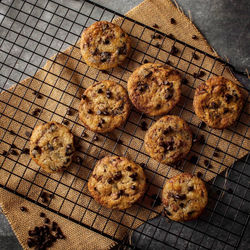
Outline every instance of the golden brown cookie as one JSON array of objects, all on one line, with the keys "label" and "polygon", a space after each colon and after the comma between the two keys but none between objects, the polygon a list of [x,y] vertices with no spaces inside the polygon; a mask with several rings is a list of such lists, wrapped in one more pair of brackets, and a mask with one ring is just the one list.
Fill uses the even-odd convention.
[{"label": "golden brown cookie", "polygon": [[106,80],[96,83],[88,88],[87,88],[82,97],[79,108],[79,115],[80,119],[86,127],[95,132],[103,133],[112,131],[115,128],[120,126],[127,119],[130,109],[130,105],[129,100],[126,89],[119,84],[110,80]]},{"label": "golden brown cookie", "polygon": [[53,121],[47,123],[38,125],[34,129],[30,138],[30,155],[33,160],[47,172],[50,173],[61,170],[69,166],[72,160],[72,156],[75,150],[73,140],[73,136],[69,129],[65,126]]},{"label": "golden brown cookie", "polygon": [[113,68],[122,63],[128,55],[130,51],[130,39],[128,35],[117,25],[106,21],[100,21],[93,24],[83,31],[81,38],[80,45],[80,49],[83,57],[85,61],[89,66],[102,70]]},{"label": "golden brown cookie", "polygon": [[88,182],[88,188],[93,198],[102,205],[108,208],[122,210],[130,207],[144,194],[146,185],[146,178],[142,167],[138,165],[124,157],[114,156],[107,156],[102,159],[98,161]]},{"label": "golden brown cookie", "polygon": [[206,206],[208,200],[208,196],[206,187],[203,181],[197,177],[192,175],[188,173],[183,173],[173,177],[166,181],[162,193],[162,202],[164,207],[165,213],[170,219],[177,221],[185,221],[195,219],[200,215]]},{"label": "golden brown cookie", "polygon": [[192,145],[192,133],[189,127],[185,121],[179,117],[173,115],[169,115],[163,117],[155,122],[147,131],[144,139],[145,147],[148,154],[154,159],[162,163],[171,164],[176,162],[186,156],[190,149]]},{"label": "golden brown cookie", "polygon": [[134,106],[140,111],[151,116],[155,116],[165,114],[169,112],[179,101],[181,97],[181,77],[179,73],[172,68],[166,65],[160,64],[147,63],[141,66],[135,70],[129,78],[128,83],[128,89],[129,97]]},{"label": "golden brown cookie", "polygon": [[203,121],[210,127],[218,129],[222,129],[227,127],[231,125],[235,122],[238,117],[243,106],[243,99],[242,94],[239,88],[236,84],[229,80],[221,76],[214,76],[198,86],[196,89],[193,102],[194,110],[197,116]]}]

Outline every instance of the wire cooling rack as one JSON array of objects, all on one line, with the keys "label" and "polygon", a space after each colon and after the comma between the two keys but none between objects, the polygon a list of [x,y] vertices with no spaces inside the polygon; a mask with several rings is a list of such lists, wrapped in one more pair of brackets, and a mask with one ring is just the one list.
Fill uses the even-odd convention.
[{"label": "wire cooling rack", "polygon": [[[236,124],[227,130],[217,131],[205,127],[196,118],[191,107],[193,91],[198,84],[212,75],[224,75],[230,65],[225,62],[176,39],[170,34],[164,34],[106,8],[89,1],[61,3],[54,1],[12,1],[2,0],[0,4],[0,50],[1,116],[0,125],[1,149],[0,186],[9,191],[106,237],[125,244],[122,235],[132,231],[128,245],[133,248],[150,249],[237,249],[240,243],[249,220],[249,154],[249,95],[245,88],[241,87],[245,95],[245,108]],[[125,85],[129,74],[144,61],[168,63],[181,72],[187,80],[183,82],[183,93],[182,102],[170,113],[179,115],[188,121],[200,145],[192,147],[190,156],[175,168],[156,164],[143,150],[143,139],[145,131],[142,130],[141,122],[145,121],[149,127],[156,119],[144,115],[133,109],[128,120],[124,126],[115,130],[112,134],[98,135],[86,130],[78,120],[76,103],[79,103],[79,97],[88,84],[104,79],[113,79]],[[87,180],[97,160],[108,154],[124,155],[143,165],[148,178],[148,189],[141,202],[132,208],[125,211],[111,211],[103,208],[94,202],[86,189]],[[121,66],[108,72],[101,72],[87,67],[73,52],[78,49],[77,42],[83,29],[98,20],[114,21],[118,17],[117,23],[132,37],[132,53],[126,62]],[[48,175],[42,171],[25,155],[29,134],[37,123],[46,122],[50,119],[66,123],[75,135],[80,145],[72,167],[60,175]],[[209,202],[206,211],[198,220],[184,223],[168,221],[162,216],[158,202],[164,181],[178,171],[188,171],[198,175],[206,181],[209,192]],[[49,77],[49,81],[38,79],[39,71],[48,61],[43,73]],[[43,191],[53,194],[54,199],[44,202],[41,198]],[[69,78],[64,74],[65,70],[71,72]],[[21,81],[28,77],[33,79],[27,82]],[[73,46],[67,53],[63,51],[70,46]],[[204,160],[208,160],[209,164],[203,165]],[[155,35],[162,38],[155,40]],[[78,75],[76,80],[72,75]],[[66,60],[59,61],[65,56]],[[68,64],[71,59],[74,63]],[[10,89],[13,84],[18,84]]]}]

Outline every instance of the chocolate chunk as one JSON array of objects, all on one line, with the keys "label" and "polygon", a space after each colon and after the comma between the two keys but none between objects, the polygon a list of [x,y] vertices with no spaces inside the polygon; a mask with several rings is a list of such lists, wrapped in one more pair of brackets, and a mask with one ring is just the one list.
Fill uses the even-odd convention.
[{"label": "chocolate chunk", "polygon": [[118,196],[122,196],[124,194],[124,190],[120,190],[118,194]]},{"label": "chocolate chunk", "polygon": [[31,153],[32,153],[32,154],[35,158],[37,154],[41,154],[41,148],[39,146],[35,146]]},{"label": "chocolate chunk", "polygon": [[44,221],[47,225],[48,224],[50,223],[50,219],[49,218],[45,218]]},{"label": "chocolate chunk", "polygon": [[224,108],[223,113],[225,114],[229,112],[229,109],[228,108]]},{"label": "chocolate chunk", "polygon": [[104,62],[102,63],[109,61],[111,57],[111,53],[109,52],[102,52],[100,56],[101,56],[100,60],[102,61],[100,62]]},{"label": "chocolate chunk", "polygon": [[200,71],[197,73],[193,73],[194,78],[200,78],[204,76],[205,76],[205,72],[204,71]]},{"label": "chocolate chunk", "polygon": [[158,29],[160,27],[156,24],[154,24],[153,27]]},{"label": "chocolate chunk", "polygon": [[201,128],[201,129],[206,127],[206,123],[202,121],[202,122],[199,123],[198,127]]},{"label": "chocolate chunk", "polygon": [[113,179],[111,178],[110,178],[107,180],[108,184],[112,184],[113,183]]},{"label": "chocolate chunk", "polygon": [[196,155],[192,155],[194,156],[191,156],[190,161],[192,164],[197,164],[198,158]]},{"label": "chocolate chunk", "polygon": [[205,144],[205,139],[204,135],[200,135],[198,139],[198,142],[201,144]]},{"label": "chocolate chunk", "polygon": [[217,109],[219,107],[217,103],[213,102],[212,102],[210,106],[212,107],[210,108]]},{"label": "chocolate chunk", "polygon": [[94,136],[93,139],[93,141],[98,141],[99,140],[98,136]]},{"label": "chocolate chunk", "polygon": [[37,243],[31,238],[28,238],[27,243],[28,247],[31,248],[35,246],[36,246]]},{"label": "chocolate chunk", "polygon": [[57,223],[53,221],[52,224],[52,231],[56,231],[57,227],[58,227],[58,224]]},{"label": "chocolate chunk", "polygon": [[41,111],[41,109],[37,108],[32,112],[33,117],[34,116],[37,116]]},{"label": "chocolate chunk", "polygon": [[149,61],[146,59],[144,59],[144,64],[148,63]]},{"label": "chocolate chunk", "polygon": [[126,169],[127,171],[131,171],[132,170],[131,166],[127,166]]},{"label": "chocolate chunk", "polygon": [[49,143],[48,142],[47,146],[50,151],[53,151],[54,149],[54,147]]},{"label": "chocolate chunk", "polygon": [[29,150],[30,152],[29,148],[26,148],[22,149],[21,153],[25,154],[29,154]]},{"label": "chocolate chunk", "polygon": [[89,114],[93,114],[93,112],[90,108],[87,112]]},{"label": "chocolate chunk", "polygon": [[173,18],[171,18],[170,21],[171,24],[176,24],[176,20]]},{"label": "chocolate chunk", "polygon": [[8,154],[9,153],[5,150],[3,150],[2,154],[3,156],[7,156]]},{"label": "chocolate chunk", "polygon": [[27,212],[28,211],[26,207],[22,206],[21,208],[20,206],[20,210],[23,212]]},{"label": "chocolate chunk", "polygon": [[219,157],[219,154],[216,152],[214,152],[213,155],[215,157]]},{"label": "chocolate chunk", "polygon": [[12,155],[17,156],[18,154],[18,152],[16,150],[12,149],[8,152]]},{"label": "chocolate chunk", "polygon": [[189,192],[194,190],[194,187],[193,186],[189,186],[188,189]]},{"label": "chocolate chunk", "polygon": [[127,53],[127,47],[125,43],[124,42],[123,46],[118,48],[118,55],[126,55]]},{"label": "chocolate chunk", "polygon": [[199,39],[198,38],[196,35],[192,35],[192,39],[195,40]]},{"label": "chocolate chunk", "polygon": [[72,144],[68,144],[66,147],[66,151],[65,155],[68,156],[72,154],[73,152],[73,145]]},{"label": "chocolate chunk", "polygon": [[174,148],[174,141],[172,140],[167,142],[162,142],[161,141],[160,146],[164,148],[164,152],[166,153],[168,151],[172,151]]},{"label": "chocolate chunk", "polygon": [[69,121],[67,120],[63,120],[62,123],[67,126],[68,124],[69,126]]},{"label": "chocolate chunk", "polygon": [[143,168],[147,167],[146,166],[146,164],[144,163],[140,163],[140,166]]},{"label": "chocolate chunk", "polygon": [[192,54],[193,59],[198,60],[199,58],[199,56],[197,54],[193,53]]},{"label": "chocolate chunk", "polygon": [[170,54],[175,55],[177,54],[179,50],[173,45],[171,49]]},{"label": "chocolate chunk", "polygon": [[121,171],[119,171],[114,175],[113,179],[114,177],[114,181],[115,179],[116,181],[121,179],[122,178],[122,174]]},{"label": "chocolate chunk", "polygon": [[164,130],[163,133],[165,135],[173,131],[172,127],[170,126]]},{"label": "chocolate chunk", "polygon": [[131,188],[132,190],[136,190],[136,186],[134,185],[132,185]]},{"label": "chocolate chunk", "polygon": [[93,56],[95,56],[99,54],[100,53],[98,49],[96,47],[95,49],[92,53]]},{"label": "chocolate chunk", "polygon": [[143,131],[147,131],[148,127],[147,129],[147,123],[144,121],[142,121],[141,124],[141,128]]},{"label": "chocolate chunk", "polygon": [[104,38],[106,39],[103,41],[103,44],[107,45],[110,44],[110,40],[108,38]]},{"label": "chocolate chunk", "polygon": [[188,80],[185,78],[183,78],[181,82],[183,83],[181,84],[186,84],[187,85],[188,84]]},{"label": "chocolate chunk", "polygon": [[106,96],[109,100],[112,96],[112,95],[111,91],[107,90],[106,92]]},{"label": "chocolate chunk", "polygon": [[197,177],[200,178],[201,178],[203,174],[201,172],[197,172]]},{"label": "chocolate chunk", "polygon": [[207,167],[208,167],[210,163],[209,160],[205,159],[204,161],[204,165]]},{"label": "chocolate chunk", "polygon": [[156,106],[156,109],[160,109],[161,108],[161,104],[158,103]]},{"label": "chocolate chunk", "polygon": [[103,91],[102,89],[98,89],[98,91],[97,91],[99,94],[104,92]]},{"label": "chocolate chunk", "polygon": [[230,103],[233,98],[233,96],[229,94],[225,94],[225,99],[226,103]]},{"label": "chocolate chunk", "polygon": [[73,115],[73,110],[70,108],[69,107],[66,111],[66,115],[70,115],[69,116]]},{"label": "chocolate chunk", "polygon": [[157,42],[155,46],[158,48],[162,48],[161,47],[160,43]]},{"label": "chocolate chunk", "polygon": [[14,143],[9,147],[13,148],[17,148],[15,144]]},{"label": "chocolate chunk", "polygon": [[184,208],[185,204],[184,206],[184,203],[180,203],[179,206],[182,208]]},{"label": "chocolate chunk", "polygon": [[184,194],[180,195],[175,195],[176,200],[177,199],[184,200],[186,199],[186,195]]},{"label": "chocolate chunk", "polygon": [[40,215],[40,217],[45,217],[46,216],[45,213],[41,212]]},{"label": "chocolate chunk", "polygon": [[169,33],[169,37],[174,38],[175,38],[173,34],[171,33]]},{"label": "chocolate chunk", "polygon": [[144,83],[146,84],[142,84],[138,83],[138,87],[137,88],[141,93],[145,92],[148,87],[148,84]]},{"label": "chocolate chunk", "polygon": [[81,97],[81,99],[86,100],[87,98],[87,96],[83,94]]},{"label": "chocolate chunk", "polygon": [[135,181],[138,175],[137,173],[132,173],[134,174],[129,175],[130,178],[134,181]]},{"label": "chocolate chunk", "polygon": [[167,101],[173,97],[173,95],[170,91],[165,94],[165,98]]},{"label": "chocolate chunk", "polygon": [[117,142],[117,144],[123,144],[123,142],[120,138]]}]

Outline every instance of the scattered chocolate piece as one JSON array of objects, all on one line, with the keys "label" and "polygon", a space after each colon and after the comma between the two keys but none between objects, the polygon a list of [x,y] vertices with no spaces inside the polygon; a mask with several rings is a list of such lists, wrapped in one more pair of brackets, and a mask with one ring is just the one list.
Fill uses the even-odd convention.
[{"label": "scattered chocolate piece", "polygon": [[18,154],[18,152],[16,150],[12,149],[10,149],[9,153],[12,155],[17,156]]},{"label": "scattered chocolate piece", "polygon": [[194,190],[194,187],[193,186],[189,186],[188,189],[189,192]]},{"label": "scattered chocolate piece", "polygon": [[219,154],[216,152],[214,152],[213,155],[215,157],[219,157]]},{"label": "scattered chocolate piece", "polygon": [[76,156],[76,162],[80,165],[82,165],[83,161],[83,160],[80,156]]},{"label": "scattered chocolate piece", "polygon": [[198,139],[198,142],[201,144],[205,144],[205,136],[204,135],[200,135]]},{"label": "scattered chocolate piece", "polygon": [[146,164],[144,163],[140,163],[140,166],[143,168],[147,167],[146,166]]},{"label": "scattered chocolate piece", "polygon": [[173,34],[171,33],[169,33],[169,37],[174,38],[175,38]]},{"label": "scattered chocolate piece", "polygon": [[9,153],[5,150],[3,150],[2,154],[3,156],[7,156],[8,154]]},{"label": "scattered chocolate piece", "polygon": [[70,108],[69,107],[66,111],[66,115],[72,116],[73,114],[73,110]]},{"label": "scattered chocolate piece", "polygon": [[198,127],[201,128],[205,128],[206,127],[206,123],[202,121],[202,122],[199,123]]},{"label": "scattered chocolate piece", "polygon": [[144,64],[150,62],[146,59],[144,59]]},{"label": "scattered chocolate piece", "polygon": [[113,179],[111,178],[110,178],[107,180],[108,184],[112,184],[113,183]]},{"label": "scattered chocolate piece", "polygon": [[98,91],[97,91],[99,94],[104,92],[103,91],[102,89],[98,89]]},{"label": "scattered chocolate piece", "polygon": [[207,168],[208,167],[210,163],[209,160],[205,159],[207,160],[204,160],[204,164]]},{"label": "scattered chocolate piece", "polygon": [[136,186],[134,185],[132,185],[131,188],[132,190],[136,190]]},{"label": "scattered chocolate piece", "polygon": [[179,50],[173,45],[171,49],[170,54],[175,55],[177,54]]},{"label": "scattered chocolate piece", "polygon": [[21,153],[24,154],[29,154],[29,150],[30,152],[29,148],[26,148],[22,149]]},{"label": "scattered chocolate piece", "polygon": [[132,173],[134,174],[129,175],[130,178],[134,181],[135,181],[138,175],[137,173]]},{"label": "scattered chocolate piece", "polygon": [[107,90],[106,92],[106,96],[109,100],[112,96],[112,95],[111,91]]},{"label": "scattered chocolate piece", "polygon": [[99,140],[98,136],[94,136],[93,139],[93,141],[98,141]]},{"label": "scattered chocolate piece", "polygon": [[93,114],[93,112],[90,108],[87,112],[89,113],[87,114]]},{"label": "scattered chocolate piece", "polygon": [[15,144],[13,143],[11,146],[11,148],[15,148],[16,149],[17,148]]},{"label": "scattered chocolate piece", "polygon": [[190,161],[192,164],[197,164],[198,158],[196,155],[192,155],[194,156],[191,156]]},{"label": "scattered chocolate piece", "polygon": [[68,144],[66,147],[66,150],[65,155],[68,156],[72,154],[73,152],[73,148],[72,144]]},{"label": "scattered chocolate piece", "polygon": [[197,177],[200,178],[201,178],[203,174],[201,172],[197,172]]},{"label": "scattered chocolate piece", "polygon": [[81,137],[87,137],[87,135],[85,131],[83,131],[81,135]]},{"label": "scattered chocolate piece", "polygon": [[193,59],[198,60],[199,58],[199,56],[197,54],[193,53],[192,54]]},{"label": "scattered chocolate piece", "polygon": [[46,216],[45,213],[41,212],[40,215],[40,217],[45,217]]},{"label": "scattered chocolate piece", "polygon": [[181,203],[178,205],[182,208],[184,208],[185,205],[182,203]]},{"label": "scattered chocolate piece", "polygon": [[32,116],[36,116],[40,114],[39,113],[41,112],[41,109],[37,108],[32,112]]},{"label": "scattered chocolate piece", "polygon": [[176,24],[176,20],[173,18],[171,18],[170,21],[171,24]]},{"label": "scattered chocolate piece", "polygon": [[16,135],[16,133],[12,130],[9,131],[11,135]]},{"label": "scattered chocolate piece", "polygon": [[156,107],[156,109],[160,109],[161,108],[161,104],[157,104]]},{"label": "scattered chocolate piece", "polygon": [[158,29],[160,27],[156,24],[154,24],[153,27]]},{"label": "scattered chocolate piece", "polygon": [[56,231],[57,227],[58,227],[58,224],[57,223],[53,221],[52,224],[52,231]]},{"label": "scattered chocolate piece", "polygon": [[27,131],[25,131],[25,135],[29,138],[31,136],[31,132]]},{"label": "scattered chocolate piece", "polygon": [[81,99],[86,100],[87,98],[87,96],[83,94],[81,97]]},{"label": "scattered chocolate piece", "polygon": [[123,144],[123,142],[120,138],[117,142],[117,144]]},{"label": "scattered chocolate piece", "polygon": [[188,80],[185,78],[182,79],[182,84],[186,84],[187,86]]},{"label": "scattered chocolate piece", "polygon": [[45,218],[44,221],[47,225],[48,224],[50,223],[50,219],[49,218]]},{"label": "scattered chocolate piece", "polygon": [[63,120],[62,123],[67,126],[68,124],[69,126],[69,121],[67,120]]},{"label": "scattered chocolate piece", "polygon": [[105,74],[109,74],[109,72],[105,70],[101,70],[101,72]]},{"label": "scattered chocolate piece", "polygon": [[150,197],[154,200],[151,202],[151,206],[154,207],[161,205],[161,201],[160,197],[156,194],[154,194]]},{"label": "scattered chocolate piece", "polygon": [[234,189],[230,188],[226,191],[230,194],[233,194],[233,190]]},{"label": "scattered chocolate piece", "polygon": [[147,123],[144,121],[142,121],[141,124],[141,128],[143,131],[147,131]]},{"label": "scattered chocolate piece", "polygon": [[119,171],[114,175],[113,179],[116,180],[120,180],[122,177],[122,175],[121,171]]},{"label": "scattered chocolate piece", "polygon": [[26,207],[22,206],[21,208],[20,206],[20,210],[23,212],[27,212],[28,211]]},{"label": "scattered chocolate piece", "polygon": [[199,38],[195,35],[192,35],[192,39],[197,40]]},{"label": "scattered chocolate piece", "polygon": [[133,170],[132,169],[131,166],[127,166],[126,170],[129,171]]},{"label": "scattered chocolate piece", "polygon": [[173,63],[169,60],[168,60],[164,63],[171,65]]},{"label": "scattered chocolate piece", "polygon": [[159,44],[158,42],[154,45],[158,48],[161,48],[160,42]]}]

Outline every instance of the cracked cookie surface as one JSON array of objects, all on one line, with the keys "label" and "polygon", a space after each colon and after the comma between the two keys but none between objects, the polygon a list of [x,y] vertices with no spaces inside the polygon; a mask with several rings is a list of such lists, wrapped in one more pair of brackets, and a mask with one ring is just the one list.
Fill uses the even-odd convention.
[{"label": "cracked cookie surface", "polygon": [[181,77],[179,73],[172,68],[166,65],[150,63],[146,63],[135,70],[129,78],[128,83],[128,89],[129,97],[134,106],[140,111],[151,116],[155,116],[165,114],[169,112],[179,101],[181,97]]},{"label": "cracked cookie surface", "polygon": [[238,117],[243,106],[243,99],[242,94],[239,88],[236,84],[229,80],[221,76],[214,76],[198,86],[196,89],[193,102],[194,110],[197,116],[203,121],[210,127],[218,129],[222,129],[227,127],[231,125],[235,122]]},{"label": "cracked cookie surface", "polygon": [[207,190],[205,185],[203,181],[197,177],[192,175],[188,173],[183,173],[173,177],[166,181],[162,193],[162,201],[164,208],[165,215],[171,219],[177,221],[182,221],[191,220],[197,218],[202,212],[206,206],[208,199]]},{"label": "cracked cookie surface", "polygon": [[145,135],[144,142],[145,148],[147,152],[151,157],[159,162],[167,164],[171,164],[176,162],[186,156],[187,153],[189,152],[192,145],[192,132],[187,124],[184,120],[177,116],[172,115],[168,115],[161,118],[154,123],[148,130]]},{"label": "cracked cookie surface", "polygon": [[130,39],[128,35],[117,25],[106,21],[100,21],[93,24],[83,31],[81,38],[80,45],[80,49],[83,57],[86,63],[90,66],[101,70],[105,70],[116,67],[117,65],[122,63],[128,55],[130,51]]},{"label": "cracked cookie surface", "polygon": [[94,84],[88,88],[87,88],[82,97],[79,108],[79,115],[80,119],[84,124],[87,128],[95,132],[103,133],[112,131],[115,128],[120,126],[127,119],[130,109],[130,105],[128,95],[126,89],[121,85],[115,82],[109,80],[105,80]]},{"label": "cracked cookie surface", "polygon": [[114,156],[107,156],[98,161],[88,182],[88,188],[90,192],[92,197],[103,206],[113,209],[117,209],[122,210],[131,207],[137,200],[141,198],[145,191],[146,183],[146,178],[142,167],[124,157]]},{"label": "cracked cookie surface", "polygon": [[30,138],[30,155],[32,159],[48,173],[52,173],[63,169],[69,166],[72,160],[72,157],[75,150],[74,146],[74,142],[73,135],[67,127],[56,122],[52,121],[47,123],[39,125],[35,127]]}]

